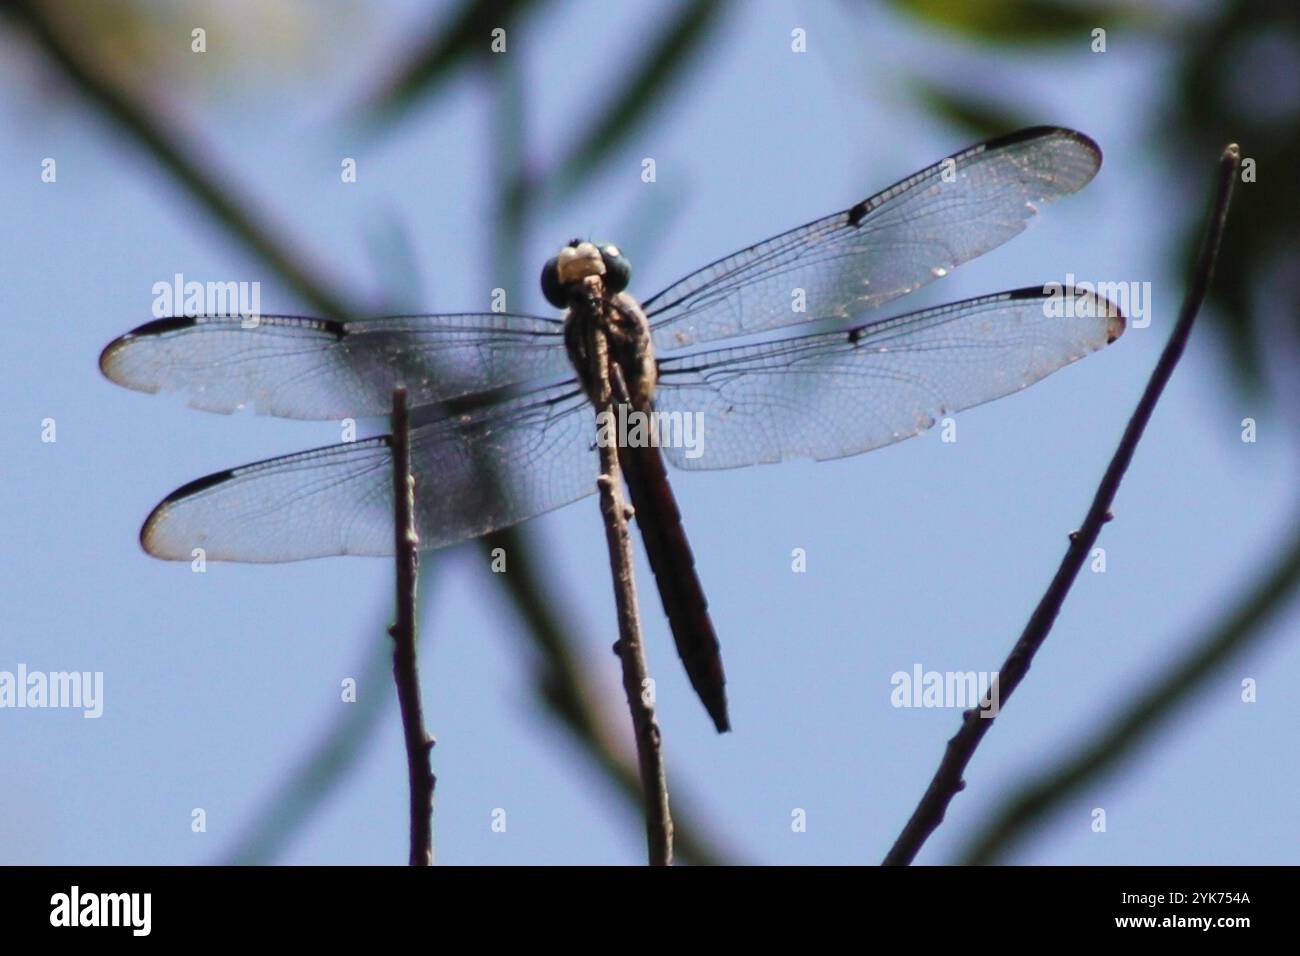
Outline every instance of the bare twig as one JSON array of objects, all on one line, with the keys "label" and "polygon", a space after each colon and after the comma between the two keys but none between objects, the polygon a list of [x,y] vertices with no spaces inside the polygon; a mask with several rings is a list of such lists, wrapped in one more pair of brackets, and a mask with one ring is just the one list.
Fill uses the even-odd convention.
[{"label": "bare twig", "polygon": [[[1110,515],[1111,505],[1157,402],[1183,352],[1212,275],[1240,159],[1238,147],[1232,143],[1223,152],[1212,215],[1199,255],[1193,284],[1184,301],[1176,325],[1106,471],[1082,526],[1070,536],[1071,543],[1052,581],[998,675],[999,708],[1004,705],[1028,671],[1033,658],[1045,640],[1076,577]],[[993,723],[990,698],[986,697],[980,708],[966,712],[961,729],[947,744],[945,754],[923,797],[883,862],[887,865],[908,865],[932,832],[939,826],[953,797],[965,786],[962,776],[979,743]]]},{"label": "bare twig", "polygon": [[1289,544],[1271,572],[1195,645],[1195,650],[1151,689],[1111,722],[1094,740],[1025,786],[1019,794],[1006,801],[983,832],[972,841],[964,863],[985,865],[1004,855],[1025,832],[1084,784],[1115,768],[1214,673],[1216,667],[1266,632],[1262,625],[1283,607],[1300,582],[1300,518],[1296,520]]},{"label": "bare twig", "polygon": [[[659,728],[648,689],[650,685],[642,638],[632,565],[632,544],[627,521],[629,514],[622,495],[617,442],[600,440],[601,474],[598,479],[601,510],[604,518],[615,594],[620,637],[614,648],[622,663],[623,682],[634,730],[641,778],[650,865],[671,865],[673,834]],[[594,328],[591,335],[599,392],[603,400],[597,407],[604,421],[613,421],[617,398],[612,387],[607,343],[604,329]]]},{"label": "bare twig", "polygon": [[[568,635],[557,630],[540,582],[531,579],[522,585],[510,588],[508,593],[521,617],[529,624],[526,632],[541,652],[533,681],[546,708],[580,746],[580,752],[640,815],[643,804],[643,789],[639,767],[631,761],[612,732],[613,721],[607,716],[603,697],[596,692]],[[683,813],[684,802],[679,779],[674,795],[673,859],[698,865],[723,865],[734,862],[705,833],[687,822],[697,816]],[[525,561],[512,565],[511,576],[533,577],[532,567]],[[490,539],[509,548],[499,533]]]},{"label": "bare twig", "polygon": [[393,394],[392,434],[394,521],[396,575],[396,621],[389,631],[394,640],[393,667],[402,720],[407,754],[410,797],[410,866],[427,866],[433,863],[431,815],[435,781],[431,766],[431,752],[434,742],[424,728],[417,659],[415,611],[419,560],[419,541],[414,520],[414,478],[411,471],[407,398],[405,388],[398,387]]}]

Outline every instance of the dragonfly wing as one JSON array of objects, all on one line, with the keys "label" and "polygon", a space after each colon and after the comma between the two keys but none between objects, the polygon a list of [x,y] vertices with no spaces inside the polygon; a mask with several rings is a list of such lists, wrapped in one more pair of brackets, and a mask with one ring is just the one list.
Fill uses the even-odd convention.
[{"label": "dragonfly wing", "polygon": [[[178,489],[153,510],[140,535],[145,550],[161,559],[192,560],[194,548],[203,548],[208,559],[248,562],[283,562],[334,555],[389,555],[394,550],[390,437],[383,436],[276,458],[212,475]],[[470,412],[415,425],[411,431],[412,470],[416,481],[416,521],[422,550],[448,546],[527,519],[594,492],[599,463],[593,448],[596,427],[590,405],[570,384],[542,389]]]},{"label": "dragonfly wing", "polygon": [[937,418],[1016,392],[1117,339],[1125,322],[1112,302],[1088,292],[1066,289],[1054,295],[1034,287],[964,301],[839,330],[814,333],[661,360],[655,407],[673,422],[697,412],[703,413],[698,454],[661,434],[668,460],[683,469],[721,469],[794,458],[829,459],[856,454],[913,436],[931,427]]},{"label": "dragonfly wing", "polygon": [[[848,318],[912,291],[1019,234],[1044,203],[1077,191],[1092,179],[1101,164],[1101,151],[1090,138],[1071,130],[1039,126],[973,146],[907,178],[857,205],[767,240],[718,261],[686,277],[642,304],[653,325],[655,347],[660,354],[701,342],[765,331],[803,320]],[[806,312],[794,312],[794,290],[804,291]]]},{"label": "dragonfly wing", "polygon": [[254,324],[242,317],[203,316],[159,319],[114,340],[101,354],[100,370],[115,383],[144,392],[184,392],[193,408],[226,413],[250,406],[258,413],[297,419],[335,419],[388,414],[395,385],[406,385],[411,406],[433,403],[539,378],[552,379],[569,372],[560,321],[540,317],[491,313],[403,316],[343,321],[276,315],[259,316]]}]

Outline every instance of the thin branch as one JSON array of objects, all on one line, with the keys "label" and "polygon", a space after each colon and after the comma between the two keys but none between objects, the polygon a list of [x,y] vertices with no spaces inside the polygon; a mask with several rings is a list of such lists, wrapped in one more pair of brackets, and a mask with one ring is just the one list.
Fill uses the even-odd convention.
[{"label": "thin branch", "polygon": [[396,623],[389,629],[394,641],[393,668],[406,744],[410,797],[410,866],[429,866],[433,861],[431,813],[436,781],[431,769],[431,752],[434,742],[424,727],[418,671],[415,612],[419,562],[419,541],[414,520],[414,477],[411,472],[407,394],[402,386],[393,392],[392,437],[395,560],[396,568]]},{"label": "thin branch", "polygon": [[1264,633],[1262,625],[1281,608],[1300,583],[1300,519],[1296,521],[1291,541],[1272,572],[1197,643],[1192,654],[1112,722],[1094,741],[1023,788],[1020,794],[1006,801],[983,832],[972,841],[964,863],[985,865],[1006,854],[1024,832],[1086,783],[1115,768],[1127,756],[1202,685],[1218,666]]},{"label": "thin branch", "polygon": [[[661,736],[648,690],[650,685],[641,632],[632,563],[632,546],[627,520],[629,516],[622,494],[617,442],[601,440],[598,435],[601,464],[598,486],[613,579],[620,636],[614,648],[622,663],[623,682],[635,735],[642,787],[649,861],[650,865],[671,866],[673,833],[662,751]],[[595,328],[592,332],[592,355],[597,374],[598,389],[603,401],[598,404],[598,424],[614,420],[616,397],[610,383],[611,374],[606,337],[603,329]]]},{"label": "thin branch", "polygon": [[945,754],[923,797],[883,862],[887,865],[909,865],[931,833],[939,826],[953,797],[964,788],[963,772],[995,718],[984,715],[999,712],[1026,674],[1034,656],[1047,637],[1069,591],[1110,514],[1111,505],[1155,407],[1182,354],[1212,276],[1240,159],[1239,148],[1231,143],[1222,154],[1213,210],[1198,258],[1193,284],[1183,303],[1178,322],[1158,362],[1102,480],[1082,526],[1071,535],[1071,544],[1053,579],[999,673],[996,687],[1000,694],[997,711],[991,711],[992,701],[987,695],[980,708],[966,712],[961,729],[947,744]]},{"label": "thin branch", "polygon": [[[531,564],[519,561],[511,566],[511,577],[525,576],[526,580],[507,590],[518,614],[529,624],[526,632],[540,651],[533,682],[546,709],[575,740],[586,757],[623,798],[642,814],[643,789],[639,767],[628,757],[621,742],[611,734],[613,722],[606,714],[603,695],[596,692],[568,635],[557,629],[542,584],[534,578]],[[685,805],[679,780],[674,795],[673,842],[674,859],[697,865],[719,866],[737,863],[704,833],[688,823],[698,815],[682,813]],[[497,531],[488,540],[512,553],[513,528],[508,537]]]}]

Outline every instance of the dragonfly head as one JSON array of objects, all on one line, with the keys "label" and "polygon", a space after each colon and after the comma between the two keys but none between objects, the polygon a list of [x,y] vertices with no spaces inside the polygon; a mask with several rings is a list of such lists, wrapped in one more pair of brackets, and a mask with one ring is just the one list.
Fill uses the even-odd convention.
[{"label": "dragonfly head", "polygon": [[593,276],[601,278],[605,295],[610,296],[622,292],[627,286],[630,279],[630,263],[616,246],[609,244],[598,246],[592,242],[575,239],[545,264],[541,276],[541,284],[544,295],[549,303],[560,309],[569,307],[571,299],[586,288],[588,279]]}]

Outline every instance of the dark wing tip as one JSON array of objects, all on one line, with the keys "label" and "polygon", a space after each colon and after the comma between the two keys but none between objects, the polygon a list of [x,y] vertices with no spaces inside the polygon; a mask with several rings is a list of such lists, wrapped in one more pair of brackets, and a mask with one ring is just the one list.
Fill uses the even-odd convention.
[{"label": "dark wing tip", "polygon": [[235,469],[226,469],[188,482],[167,495],[155,510],[179,500],[194,495],[201,491],[226,481],[235,475]]},{"label": "dark wing tip", "polygon": [[112,380],[117,381],[112,372],[112,364],[117,353],[140,339],[160,337],[196,327],[202,324],[216,324],[218,320],[225,319],[242,323],[254,320],[254,324],[241,327],[249,331],[260,329],[267,326],[311,328],[341,341],[349,334],[348,323],[339,320],[299,316],[273,315],[246,316],[242,315],[201,315],[167,317],[151,320],[111,341],[100,353],[99,366],[102,373]]},{"label": "dark wing tip", "polygon": [[1108,345],[1114,343],[1124,332],[1126,328],[1126,319],[1117,306],[1108,300],[1102,300],[1106,302],[1110,310],[1107,314],[1109,318],[1107,342]]},{"label": "dark wing tip", "polygon": [[198,324],[198,317],[176,316],[155,319],[141,325],[122,336],[118,340],[143,337],[162,334],[193,326]]},{"label": "dark wing tip", "polygon": [[175,503],[228,480],[235,475],[235,470],[228,469],[204,476],[184,484],[166,496],[150,513],[143,524],[139,533],[140,544],[144,551],[155,557],[170,560],[189,560],[189,553],[177,553],[163,546],[158,537],[158,528],[170,507]]},{"label": "dark wing tip", "polygon": [[165,334],[196,325],[196,319],[192,317],[169,317],[150,321],[112,340],[101,352],[99,358],[99,366],[101,373],[112,380],[116,381],[110,369],[116,353],[127,347],[133,340]]},{"label": "dark wing tip", "polygon": [[1109,327],[1107,344],[1111,344],[1117,340],[1124,332],[1126,325],[1123,316],[1114,316]]},{"label": "dark wing tip", "polygon": [[1093,303],[1092,308],[1096,316],[1107,318],[1107,345],[1112,344],[1122,335],[1126,327],[1126,318],[1119,306],[1108,298],[1092,290],[1075,287],[1071,291],[1078,297],[1086,297]]},{"label": "dark wing tip", "polygon": [[987,149],[1002,148],[1031,140],[1058,137],[1071,140],[1094,155],[1099,166],[1102,159],[1101,147],[1092,138],[1081,132],[1067,127],[1040,125],[1024,128],[989,140],[984,144]]},{"label": "dark wing tip", "polygon": [[[1102,161],[1102,153],[1097,143],[1086,135],[1075,130],[1063,127],[1041,125],[1021,129],[978,143],[954,155],[954,157],[977,155],[1003,149],[1023,143],[1054,138],[1068,140],[1081,147],[1090,157],[1092,169],[1088,179],[1099,169]],[[863,200],[848,209],[846,215],[847,225],[856,228],[871,211],[879,206],[878,195]]]},{"label": "dark wing tip", "polygon": [[1046,299],[1067,290],[1076,297],[1089,299],[1093,304],[1091,310],[1093,315],[1107,317],[1107,345],[1112,344],[1124,333],[1126,326],[1126,317],[1119,306],[1112,300],[1092,290],[1075,286],[1067,287],[1049,283],[1042,286],[1034,286],[1013,290],[1009,294],[1012,299]]}]

